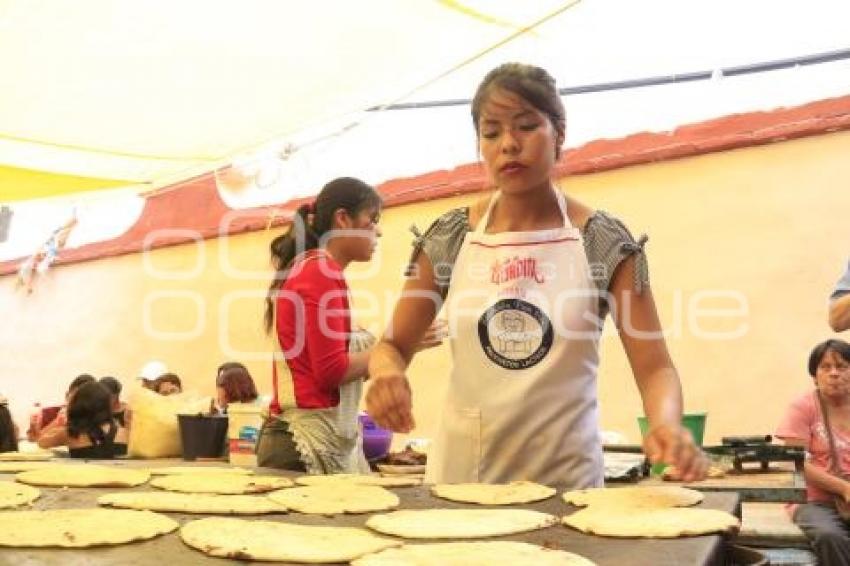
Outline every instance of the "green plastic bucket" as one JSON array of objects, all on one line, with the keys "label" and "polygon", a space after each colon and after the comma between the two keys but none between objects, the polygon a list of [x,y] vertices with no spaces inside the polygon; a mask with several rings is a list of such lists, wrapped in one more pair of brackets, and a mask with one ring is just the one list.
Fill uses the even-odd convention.
[{"label": "green plastic bucket", "polygon": [[[691,432],[694,441],[698,446],[702,447],[704,439],[705,424],[707,417],[707,413],[689,413],[683,414],[682,421],[682,425]],[[649,427],[648,419],[644,416],[637,418],[642,438],[646,435]],[[653,464],[651,472],[654,475],[660,475],[666,467],[666,464]]]}]

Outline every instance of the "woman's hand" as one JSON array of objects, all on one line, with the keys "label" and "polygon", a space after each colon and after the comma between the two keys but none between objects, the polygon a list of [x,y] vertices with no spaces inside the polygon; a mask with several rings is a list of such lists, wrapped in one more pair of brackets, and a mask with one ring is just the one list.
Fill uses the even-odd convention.
[{"label": "woman's hand", "polygon": [[653,427],[649,430],[643,441],[643,449],[652,464],[665,463],[673,466],[676,470],[671,479],[689,482],[705,479],[709,465],[709,461],[706,455],[694,442],[690,431],[680,425],[662,424]]},{"label": "woman's hand", "polygon": [[448,323],[446,320],[438,319],[433,322],[428,328],[424,336],[416,346],[414,350],[416,352],[435,347],[441,345],[446,337],[448,336]]},{"label": "woman's hand", "polygon": [[382,339],[371,352],[368,369],[370,385],[366,395],[367,412],[378,425],[396,432],[409,433],[415,426],[412,410],[412,398],[410,385],[405,374],[408,366],[415,352],[424,348],[434,346],[441,342],[445,331],[445,323],[434,320],[442,302],[433,269],[427,254],[419,254],[410,277],[406,280],[402,294],[396,306],[389,326]]},{"label": "woman's hand", "polygon": [[67,428],[63,426],[57,426],[51,427],[49,426],[38,436],[37,443],[40,448],[46,449],[60,446],[68,445],[68,437]]},{"label": "woman's hand", "polygon": [[415,426],[412,411],[412,403],[411,390],[407,378],[401,373],[372,376],[366,398],[366,409],[371,418],[380,426],[399,433],[409,433]]}]

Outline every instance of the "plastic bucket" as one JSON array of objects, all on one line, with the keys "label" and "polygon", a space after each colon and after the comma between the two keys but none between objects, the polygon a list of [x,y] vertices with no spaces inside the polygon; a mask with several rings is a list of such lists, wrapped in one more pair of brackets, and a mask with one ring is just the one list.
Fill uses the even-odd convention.
[{"label": "plastic bucket", "polygon": [[260,430],[263,422],[262,408],[256,404],[230,403],[227,408],[229,419],[227,434],[230,463],[237,466],[257,467],[256,449]]},{"label": "plastic bucket", "polygon": [[366,413],[360,413],[359,419],[362,430],[364,456],[370,461],[376,460],[384,457],[388,453],[392,440],[393,432],[379,427]]},{"label": "plastic bucket", "polygon": [[198,458],[219,458],[223,455],[228,424],[228,417],[224,416],[178,415],[183,455],[184,460],[194,460]]},{"label": "plastic bucket", "polygon": [[[707,413],[689,413],[683,414],[682,421],[682,425],[691,432],[694,441],[698,446],[702,447],[704,439],[705,426],[707,417]],[[644,415],[637,419],[642,438],[647,434],[649,426],[648,420]],[[666,464],[653,464],[651,472],[656,475],[661,474],[666,467]]]}]

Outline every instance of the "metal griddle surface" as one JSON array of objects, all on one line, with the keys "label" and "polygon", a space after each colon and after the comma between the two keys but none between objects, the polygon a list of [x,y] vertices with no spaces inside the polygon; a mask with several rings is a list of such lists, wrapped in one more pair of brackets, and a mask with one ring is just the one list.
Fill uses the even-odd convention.
[{"label": "metal griddle surface", "polygon": [[[522,541],[573,552],[584,556],[601,566],[666,566],[722,564],[722,537],[717,535],[681,538],[671,540],[653,539],[617,539],[585,535],[560,524],[543,530],[493,539]],[[185,545],[175,532],[152,540],[119,546],[82,549],[0,549],[0,564],[73,566],[82,564],[99,566],[126,565],[164,566],[196,564],[224,564],[232,561],[209,557]],[[114,488],[41,488],[42,497],[33,505],[33,509],[96,507],[97,496],[123,490]],[[284,515],[239,516],[240,518],[269,520],[309,525],[362,527],[369,515],[348,515],[329,517],[291,513]],[[400,509],[459,508],[476,506],[451,502],[431,496],[427,487],[391,488],[401,499]],[[706,493],[701,507],[737,512],[740,498],[735,493]],[[561,499],[559,494],[547,501],[517,506],[562,516],[576,510]],[[133,467],[164,465],[194,465],[183,461],[154,462],[116,461],[115,465]],[[205,516],[174,513],[167,514],[181,524]],[[259,468],[258,473],[291,476],[295,474]],[[0,481],[13,479],[15,474],[0,474]],[[145,485],[130,489],[140,491],[156,489]]]}]

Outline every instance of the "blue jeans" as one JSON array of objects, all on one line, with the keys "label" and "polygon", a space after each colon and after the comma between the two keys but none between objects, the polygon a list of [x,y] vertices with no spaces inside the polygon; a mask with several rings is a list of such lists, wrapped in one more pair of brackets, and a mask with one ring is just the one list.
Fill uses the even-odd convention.
[{"label": "blue jeans", "polygon": [[803,531],[808,539],[818,560],[819,566],[845,566],[850,565],[850,525],[840,517],[832,504],[826,503],[814,502],[800,505],[794,513],[793,520]]}]

